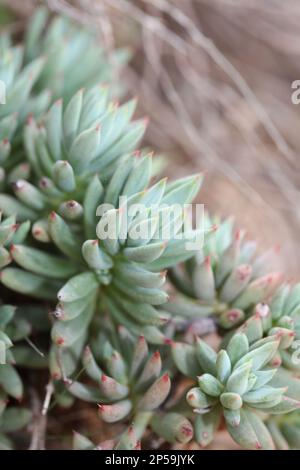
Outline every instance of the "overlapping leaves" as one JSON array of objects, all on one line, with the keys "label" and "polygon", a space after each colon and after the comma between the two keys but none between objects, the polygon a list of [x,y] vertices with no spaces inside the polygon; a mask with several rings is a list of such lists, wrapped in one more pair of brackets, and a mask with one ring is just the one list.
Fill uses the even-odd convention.
[{"label": "overlapping leaves", "polygon": [[[107,60],[103,51],[96,42],[95,35],[65,18],[58,16],[53,18],[49,25],[49,15],[46,8],[40,7],[36,12],[27,30],[26,36],[23,44],[15,46],[9,36],[2,34],[0,42],[0,80],[5,84],[5,104],[1,105],[0,112],[0,157],[1,173],[0,177],[2,186],[21,178],[26,179],[30,176],[30,166],[22,161],[24,155],[21,146],[21,126],[29,114],[38,118],[47,110],[52,100],[63,97],[67,103],[73,94],[82,86],[91,87],[97,83],[104,82],[111,79],[117,68],[127,60],[129,54],[124,50],[116,51],[113,55],[114,70]],[[81,67],[75,66],[80,62]],[[14,151],[10,152],[13,145]]]},{"label": "overlapping leaves", "polygon": [[195,422],[195,435],[201,445],[207,445],[213,438],[214,433],[219,426],[221,415],[224,415],[228,431],[239,444],[247,448],[273,448],[274,444],[270,435],[259,415],[262,412],[269,414],[285,414],[299,408],[300,402],[286,395],[287,387],[277,387],[270,384],[277,371],[277,367],[271,366],[272,361],[278,350],[281,341],[275,336],[270,336],[264,339],[251,341],[251,337],[248,330],[249,338],[245,333],[239,332],[232,336],[225,350],[221,350],[217,353],[202,340],[198,340],[194,349],[188,345],[175,345],[173,349],[173,356],[176,364],[183,373],[190,375],[194,374],[197,366],[202,373],[198,378],[198,386],[191,389],[187,395],[187,401],[197,414]]},{"label": "overlapping leaves", "polygon": [[211,226],[216,222],[216,232],[205,245],[203,250],[198,252],[194,259],[190,260],[186,263],[184,272],[177,267],[171,271],[170,277],[178,291],[184,294],[168,305],[168,310],[183,317],[192,318],[198,318],[209,315],[214,315],[221,328],[228,329],[233,328],[241,324],[252,311],[254,306],[268,297],[275,289],[283,277],[279,272],[269,272],[273,251],[271,250],[255,258],[256,244],[252,241],[246,240],[244,232],[239,230],[234,234],[232,219],[221,222],[217,219],[211,219],[207,215],[206,225]]}]

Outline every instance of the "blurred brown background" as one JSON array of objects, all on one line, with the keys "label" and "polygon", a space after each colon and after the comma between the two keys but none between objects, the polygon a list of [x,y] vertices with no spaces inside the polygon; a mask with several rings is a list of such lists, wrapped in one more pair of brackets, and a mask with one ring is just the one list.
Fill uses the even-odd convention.
[{"label": "blurred brown background", "polygon": [[[166,173],[176,175],[207,170],[205,184],[200,199],[211,210],[225,216],[234,214],[238,224],[246,227],[250,236],[257,238],[263,247],[281,245],[278,263],[290,277],[300,278],[299,238],[300,222],[300,162],[298,154],[300,149],[300,107],[291,103],[291,83],[300,77],[300,4],[298,0],[143,0],[49,0],[44,2],[54,11],[63,12],[81,22],[95,25],[108,54],[116,44],[132,48],[133,58],[129,66],[120,78],[125,81],[131,94],[139,96],[139,113],[150,116],[150,124],[147,133],[147,143],[168,157]],[[18,18],[12,26],[17,31],[22,28],[24,21],[38,2],[31,0],[10,0],[5,2],[13,8]]]}]

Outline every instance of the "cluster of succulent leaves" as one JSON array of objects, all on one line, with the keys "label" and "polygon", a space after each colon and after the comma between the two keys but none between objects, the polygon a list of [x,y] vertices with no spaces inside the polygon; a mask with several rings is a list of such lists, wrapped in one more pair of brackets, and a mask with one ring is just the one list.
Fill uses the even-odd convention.
[{"label": "cluster of succulent leaves", "polygon": [[119,436],[117,436],[113,439],[108,440],[95,444],[87,437],[77,432],[74,432],[73,437],[72,446],[73,450],[141,450],[141,443],[137,436],[138,436],[135,425],[131,425]]},{"label": "cluster of succulent leaves", "polygon": [[281,272],[269,272],[274,249],[262,254],[256,255],[257,247],[254,241],[245,239],[245,231],[240,230],[234,231],[233,218],[221,221],[217,218],[212,218],[207,215],[204,222],[204,226],[210,227],[216,224],[217,230],[214,236],[209,238],[202,249],[194,258],[187,260],[184,266],[177,266],[170,271],[170,278],[176,288],[182,295],[178,295],[175,303],[170,303],[166,308],[171,312],[184,318],[192,319],[210,315],[214,315],[221,330],[229,330],[240,325],[252,311],[254,306],[269,296],[281,280]]},{"label": "cluster of succulent leaves", "polygon": [[[57,16],[49,21],[49,14],[46,8],[41,7],[36,12],[31,21],[24,38],[24,43],[16,45],[11,37],[6,34],[2,34],[0,40],[0,78],[6,85],[6,104],[0,108],[0,159],[2,184],[6,184],[20,177],[29,177],[30,167],[22,161],[22,125],[29,115],[38,117],[48,109],[51,102],[62,97],[68,101],[74,93],[82,87],[90,87],[101,82],[109,82],[113,76],[113,71],[106,58],[104,50],[96,46],[94,35],[65,18]],[[117,50],[113,55],[112,59],[116,66],[121,65],[128,60],[128,52],[124,50]]]},{"label": "cluster of succulent leaves", "polygon": [[[242,231],[234,232],[232,219],[222,221],[206,215],[202,229],[186,224],[185,204],[193,203],[202,183],[202,175],[187,176],[171,182],[157,176],[157,167],[149,150],[137,150],[147,126],[144,119],[133,120],[136,99],[120,105],[115,97],[123,93],[122,86],[110,85],[118,67],[128,60],[127,51],[117,50],[109,62],[92,33],[61,17],[50,18],[44,8],[36,10],[21,46],[5,34],[0,37],[0,79],[6,83],[6,104],[0,106],[0,270],[2,304],[0,308],[0,447],[9,448],[13,445],[9,436],[28,424],[31,418],[30,410],[18,403],[24,397],[28,401],[26,380],[22,383],[22,367],[33,372],[39,368],[48,369],[55,396],[54,403],[67,407],[77,400],[97,404],[100,420],[107,426],[120,422],[125,427],[113,439],[97,444],[77,431],[73,438],[73,449],[139,449],[143,439],[151,433],[169,443],[187,444],[193,437],[200,446],[207,446],[224,423],[234,440],[246,448],[300,448],[299,426],[300,386],[297,347],[300,331],[300,285],[282,284],[282,275],[271,270],[271,252],[256,256],[256,245]],[[205,336],[191,340],[187,332],[197,331],[196,324],[209,318],[220,344],[213,349]],[[187,242],[194,242],[201,233],[206,234],[203,249],[187,249]],[[39,344],[41,335],[51,347],[41,352],[32,341],[32,334]],[[188,387],[183,397],[176,390],[181,381]],[[116,236],[106,236],[106,227],[114,227]]]},{"label": "cluster of succulent leaves", "polygon": [[0,449],[12,449],[13,443],[7,434],[18,431],[29,423],[32,417],[31,411],[24,407],[17,406],[23,399],[26,392],[26,386],[22,381],[21,377],[17,369],[16,364],[20,367],[29,367],[34,370],[47,367],[47,363],[44,359],[44,357],[37,354],[32,354],[31,346],[27,342],[31,334],[35,331],[40,333],[49,329],[45,308],[40,306],[28,305],[22,305],[17,308],[14,306],[6,304],[0,306]]}]

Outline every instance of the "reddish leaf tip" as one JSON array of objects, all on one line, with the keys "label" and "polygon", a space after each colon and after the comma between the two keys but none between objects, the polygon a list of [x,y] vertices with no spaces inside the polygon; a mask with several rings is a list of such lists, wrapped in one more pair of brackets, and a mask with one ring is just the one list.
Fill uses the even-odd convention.
[{"label": "reddish leaf tip", "polygon": [[256,449],[261,449],[262,447],[262,446],[259,441],[256,441],[255,444]]},{"label": "reddish leaf tip", "polygon": [[211,256],[209,255],[207,256],[206,256],[204,260],[204,264],[206,269],[210,269],[211,265]]},{"label": "reddish leaf tip", "polygon": [[235,234],[235,239],[237,242],[241,240],[243,233],[244,232],[240,229],[238,229]]},{"label": "reddish leaf tip", "polygon": [[239,315],[239,312],[237,310],[233,310],[229,312],[228,313],[228,320],[232,322],[238,319]]},{"label": "reddish leaf tip", "polygon": [[136,450],[141,450],[141,441],[140,440],[138,441],[137,442],[134,448]]},{"label": "reddish leaf tip", "polygon": [[29,114],[28,115],[26,121],[28,125],[31,125],[33,123],[34,119],[33,114],[31,113]]},{"label": "reddish leaf tip", "polygon": [[166,338],[164,340],[164,344],[166,345],[173,346],[173,342],[174,343],[172,339]]},{"label": "reddish leaf tip", "polygon": [[162,359],[161,358],[160,353],[159,351],[155,351],[153,354],[153,359],[158,360]]},{"label": "reddish leaf tip", "polygon": [[193,435],[193,431],[191,427],[187,425],[182,425],[181,428],[181,432],[188,437],[192,436]]}]

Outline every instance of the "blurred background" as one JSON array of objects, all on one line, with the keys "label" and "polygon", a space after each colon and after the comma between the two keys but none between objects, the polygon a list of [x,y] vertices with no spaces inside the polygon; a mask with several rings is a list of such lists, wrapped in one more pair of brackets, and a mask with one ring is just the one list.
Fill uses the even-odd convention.
[{"label": "blurred background", "polygon": [[[249,235],[258,239],[262,248],[273,246],[279,253],[278,265],[291,277],[299,278],[300,272],[299,238],[300,224],[300,121],[300,107],[291,102],[292,82],[300,78],[300,3],[295,0],[172,0],[50,0],[39,3],[47,4],[53,11],[62,12],[80,22],[96,27],[107,54],[117,45],[130,48],[133,60],[118,79],[124,81],[130,94],[139,97],[139,114],[149,116],[150,122],[146,137],[148,144],[158,152],[162,152],[167,156],[165,172],[171,176],[199,171],[206,171],[205,184],[200,199],[211,210],[223,216],[234,214],[238,225],[246,228]],[[8,4],[14,15],[9,27],[18,34],[38,2],[31,0],[2,0],[2,5]]]},{"label": "blurred background", "polygon": [[[274,248],[278,256],[277,266],[285,271],[288,278],[300,279],[300,158],[300,106],[292,103],[292,81],[300,79],[300,2],[296,0],[153,0],[50,0],[42,2],[31,0],[1,0],[0,5],[1,30],[10,29],[16,36],[21,35],[32,12],[38,3],[46,3],[53,12],[60,12],[96,29],[99,35],[99,43],[104,48],[109,59],[113,60],[111,52],[116,46],[129,47],[132,57],[128,67],[114,80],[123,82],[130,96],[137,95],[139,99],[138,114],[148,116],[150,121],[146,136],[146,144],[152,147],[156,153],[165,155],[165,173],[173,177],[201,171],[206,173],[205,183],[199,199],[210,210],[223,216],[234,215],[237,226],[246,228],[249,236],[257,239],[262,249]],[[93,412],[78,408],[76,416],[67,414],[52,422],[53,434],[58,435],[62,423],[72,422],[72,428],[83,413],[93,428],[99,429]],[[224,437],[221,432],[211,448],[236,448],[229,437]]]}]

